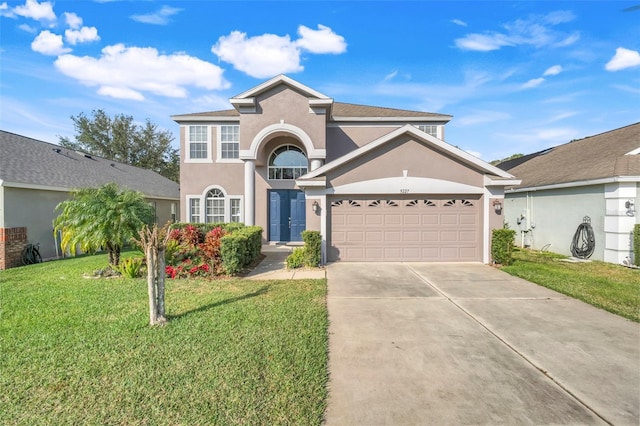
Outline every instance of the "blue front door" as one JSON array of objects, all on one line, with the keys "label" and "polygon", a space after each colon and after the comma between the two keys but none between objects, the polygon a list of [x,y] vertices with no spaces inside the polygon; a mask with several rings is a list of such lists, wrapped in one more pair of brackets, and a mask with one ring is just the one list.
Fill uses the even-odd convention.
[{"label": "blue front door", "polygon": [[302,241],[301,233],[305,230],[306,224],[305,196],[302,191],[294,190],[269,190],[269,240],[279,242]]}]

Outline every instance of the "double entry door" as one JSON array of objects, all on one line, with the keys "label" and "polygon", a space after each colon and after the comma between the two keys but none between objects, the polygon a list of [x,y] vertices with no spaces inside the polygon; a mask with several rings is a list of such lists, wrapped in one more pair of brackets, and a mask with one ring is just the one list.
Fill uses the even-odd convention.
[{"label": "double entry door", "polygon": [[269,241],[277,242],[302,241],[301,233],[306,229],[306,221],[305,198],[304,192],[297,190],[279,190],[269,190]]}]

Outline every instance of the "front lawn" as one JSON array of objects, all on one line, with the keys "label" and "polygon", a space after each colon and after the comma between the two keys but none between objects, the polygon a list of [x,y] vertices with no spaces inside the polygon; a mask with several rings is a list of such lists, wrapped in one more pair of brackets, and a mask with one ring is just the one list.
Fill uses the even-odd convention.
[{"label": "front lawn", "polygon": [[321,424],[327,391],[327,343],[326,280],[266,281],[230,280],[167,280],[167,312],[170,321],[165,327],[148,327],[148,299],[145,279],[85,279],[82,274],[106,265],[107,256],[99,255],[34,265],[0,272],[0,424],[76,424],[179,425],[230,424],[263,425],[286,424]]},{"label": "front lawn", "polygon": [[561,260],[566,256],[527,250],[516,250],[514,254],[515,262],[509,266],[502,267],[503,271],[583,301],[592,305],[640,323],[640,270],[598,261],[570,263]]}]

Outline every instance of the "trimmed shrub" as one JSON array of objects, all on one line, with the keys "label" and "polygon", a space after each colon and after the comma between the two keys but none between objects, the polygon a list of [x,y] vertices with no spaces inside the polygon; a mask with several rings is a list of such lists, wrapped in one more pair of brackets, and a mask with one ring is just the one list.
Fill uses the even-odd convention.
[{"label": "trimmed shrub", "polygon": [[235,232],[225,235],[221,240],[220,252],[223,266],[228,274],[233,275],[239,273],[243,268],[256,260],[260,254],[262,242],[262,228],[258,226],[256,226],[238,228]]},{"label": "trimmed shrub", "polygon": [[307,256],[306,251],[304,247],[296,247],[286,259],[287,268],[294,269],[302,267],[306,262]]},{"label": "trimmed shrub", "polygon": [[320,265],[321,259],[321,235],[319,231],[314,231],[306,230],[302,232],[302,238],[305,243],[304,250],[305,254],[305,258],[304,262],[306,266],[312,267],[316,267]]},{"label": "trimmed shrub", "polygon": [[492,232],[491,253],[494,264],[509,265],[513,262],[513,254],[515,234],[516,234],[515,230],[507,229],[494,229]]},{"label": "trimmed shrub", "polygon": [[640,224],[636,224],[634,225],[633,234],[633,238],[634,258],[634,263],[636,266],[640,266]]}]

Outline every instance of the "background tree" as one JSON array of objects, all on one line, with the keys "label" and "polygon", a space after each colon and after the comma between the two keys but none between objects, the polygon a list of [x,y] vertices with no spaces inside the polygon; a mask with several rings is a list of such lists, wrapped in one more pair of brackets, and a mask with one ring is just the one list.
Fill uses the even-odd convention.
[{"label": "background tree", "polygon": [[168,131],[159,130],[157,125],[146,119],[144,126],[135,124],[132,116],[117,114],[112,118],[101,109],[91,111],[93,116],[89,117],[82,113],[71,117],[76,133],[74,142],[65,137],[60,137],[59,143],[63,147],[76,150],[139,167],[152,170],[176,182],[179,180],[179,150],[172,147],[173,135]]},{"label": "background tree", "polygon": [[109,263],[114,266],[119,266],[120,253],[124,243],[130,241],[144,226],[153,223],[154,217],[153,207],[146,201],[142,193],[126,189],[120,189],[115,183],[110,183],[98,188],[86,188],[73,191],[72,198],[59,203],[56,209],[61,211],[60,215],[53,220],[54,230],[62,232],[61,246],[63,250],[70,250],[74,255],[76,246],[80,245],[83,251],[94,251],[103,248],[107,250],[109,257]]}]

